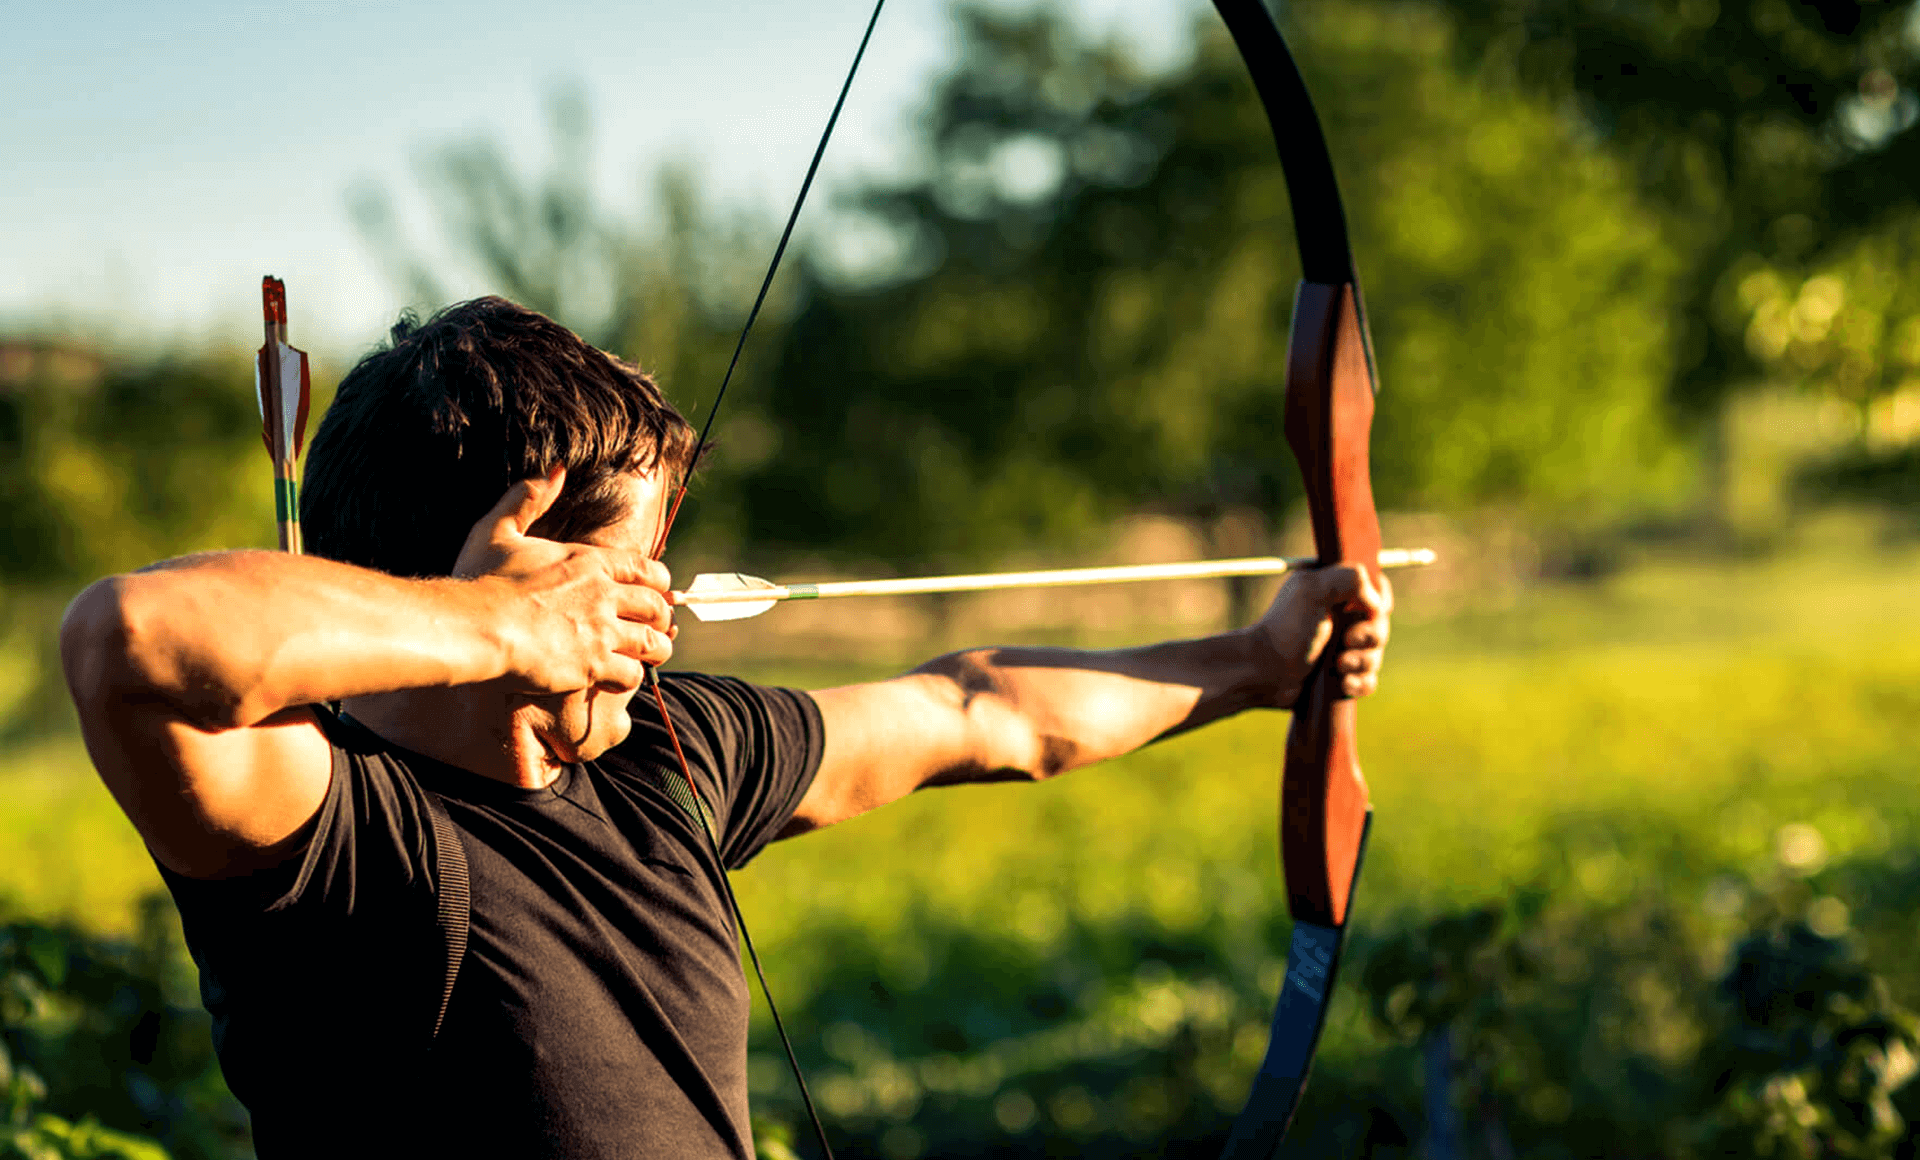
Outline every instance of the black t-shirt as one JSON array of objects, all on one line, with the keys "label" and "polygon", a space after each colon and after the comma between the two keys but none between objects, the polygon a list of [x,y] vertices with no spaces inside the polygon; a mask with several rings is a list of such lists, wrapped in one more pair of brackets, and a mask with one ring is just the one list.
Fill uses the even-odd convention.
[{"label": "black t-shirt", "polygon": [[[522,790],[392,746],[353,722],[319,713],[335,751],[332,782],[302,849],[277,869],[241,878],[201,882],[162,871],[179,907],[228,1084],[250,1111],[261,1160],[347,1152],[548,1157],[751,1157],[745,1066],[750,1001],[719,864],[699,821],[667,791],[683,775],[645,693],[632,703],[633,735],[596,761],[570,767],[547,789]],[[713,806],[726,866],[744,866],[789,819],[818,769],[823,736],[817,706],[806,693],[693,674],[668,674],[661,682],[700,795]],[[446,965],[435,917],[435,837],[423,790],[441,798],[471,868],[470,938],[438,1039],[431,1037]]]}]

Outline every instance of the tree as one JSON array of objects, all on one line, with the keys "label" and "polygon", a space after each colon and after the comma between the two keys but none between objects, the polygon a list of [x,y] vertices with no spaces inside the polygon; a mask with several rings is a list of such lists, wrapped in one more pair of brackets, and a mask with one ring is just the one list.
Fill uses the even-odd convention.
[{"label": "tree", "polygon": [[[1238,510],[1275,524],[1295,499],[1292,467],[1279,449],[1285,322],[1296,270],[1280,168],[1243,64],[1211,17],[1197,26],[1193,58],[1164,76],[1147,76],[1121,44],[1089,44],[1056,12],[962,8],[962,56],[933,92],[922,130],[930,160],[917,180],[866,190],[856,208],[892,238],[893,266],[847,273],[817,260],[763,404],[787,448],[747,482],[749,543],[840,547],[903,563],[954,564],[1033,544],[1092,539],[1116,513],[1148,505],[1206,523]],[[1635,204],[1627,176],[1575,126],[1508,88],[1455,73],[1449,21],[1428,8],[1325,0],[1290,8],[1290,31],[1329,130],[1377,334],[1384,396],[1375,434],[1376,485],[1389,505],[1517,504],[1566,521],[1593,522],[1671,495],[1679,465],[1660,413],[1672,342],[1666,323],[1674,261],[1656,218]]]},{"label": "tree", "polygon": [[[1772,339],[1749,343],[1751,313],[1772,314],[1778,304],[1766,293],[1744,313],[1715,308],[1760,288],[1740,289],[1757,266],[1779,267],[1804,279],[1824,262],[1914,213],[1920,180],[1920,49],[1915,4],[1833,0],[1451,0],[1461,28],[1460,55],[1474,67],[1509,74],[1550,100],[1566,101],[1630,167],[1637,190],[1673,215],[1687,264],[1671,394],[1684,414],[1711,418],[1727,393],[1759,379],[1769,368]],[[1833,383],[1846,391],[1858,385],[1844,377]]]}]

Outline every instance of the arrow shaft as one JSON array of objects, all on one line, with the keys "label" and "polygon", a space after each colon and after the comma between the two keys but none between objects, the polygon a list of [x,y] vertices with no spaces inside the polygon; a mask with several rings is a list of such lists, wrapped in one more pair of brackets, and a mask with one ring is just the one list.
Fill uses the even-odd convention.
[{"label": "arrow shaft", "polygon": [[[1092,585],[1142,581],[1276,575],[1316,565],[1317,557],[1254,557],[1222,560],[890,579],[839,581],[727,591],[669,593],[670,605],[742,604],[858,596],[890,596]],[[1405,567],[1431,563],[1435,555],[1428,549],[1391,549],[1379,553],[1382,568]]]}]

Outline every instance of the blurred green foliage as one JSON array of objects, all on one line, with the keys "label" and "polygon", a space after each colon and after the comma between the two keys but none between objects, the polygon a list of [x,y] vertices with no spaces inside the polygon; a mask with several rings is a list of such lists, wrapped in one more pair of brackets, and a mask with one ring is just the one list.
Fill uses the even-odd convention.
[{"label": "blurred green foliage", "polygon": [[[1299,268],[1270,130],[1236,51],[1211,16],[1198,26],[1194,59],[1168,75],[1147,76],[1117,47],[1086,43],[1052,10],[1015,15],[968,9],[963,64],[936,87],[924,128],[933,154],[920,180],[862,194],[861,211],[891,231],[902,266],[869,273],[870,285],[817,265],[773,371],[746,398],[783,437],[782,452],[746,482],[751,544],[843,544],[868,554],[950,565],[1022,543],[1086,542],[1122,510],[1154,509],[1206,522],[1239,510],[1272,529],[1298,499],[1298,481],[1279,437],[1288,313]],[[1662,416],[1673,256],[1613,161],[1564,119],[1514,93],[1451,71],[1449,22],[1433,9],[1349,3],[1293,6],[1289,25],[1332,144],[1369,300],[1383,387],[1373,446],[1376,492],[1387,506],[1451,510],[1502,503],[1568,524],[1590,525],[1672,501],[1685,472]]]},{"label": "blurred green foliage", "polygon": [[1812,268],[1755,261],[1739,276],[1721,315],[1743,321],[1745,349],[1772,381],[1825,400],[1842,414],[1855,438],[1802,465],[1796,478],[1801,490],[1814,497],[1876,501],[1912,511],[1920,494],[1920,249],[1920,211],[1832,252]]},{"label": "blurred green foliage", "polygon": [[[1914,1077],[1919,1022],[1844,933],[1848,923],[1909,939],[1906,911],[1833,894],[1839,876],[1747,875],[1724,867],[1708,881],[1666,879],[1614,900],[1589,898],[1573,883],[1544,876],[1511,900],[1433,919],[1375,903],[1352,950],[1346,992],[1287,1155],[1432,1156],[1435,1117],[1454,1120],[1455,1156],[1815,1157],[1904,1155],[1916,1142]],[[795,1008],[815,1089],[845,1155],[1213,1155],[1262,1048],[1287,934],[1279,923],[1255,935],[1264,950],[1243,960],[1245,934],[1205,909],[1184,937],[1143,915],[1087,922],[1066,906],[1041,953],[1028,929],[1008,933],[923,909],[894,924],[906,946],[875,945],[871,928],[824,940],[835,967]],[[1615,813],[1585,822],[1584,838],[1615,842],[1618,856],[1640,858],[1651,840],[1687,840]],[[1846,865],[1841,874],[1911,883],[1912,865],[1875,855]],[[1446,1043],[1445,1083],[1422,1082],[1423,1056],[1436,1038]],[[772,1092],[784,1088],[771,1042],[756,1069]],[[897,985],[901,954],[931,960],[909,988]]]},{"label": "blurred green foliage", "polygon": [[[1317,0],[1284,13],[1330,134],[1374,318],[1385,390],[1374,443],[1378,494],[1397,509],[1511,509],[1566,536],[1686,513],[1716,518],[1729,480],[1716,415],[1742,389],[1785,384],[1843,401],[1859,415],[1835,465],[1807,477],[1819,494],[1912,486],[1902,448],[1920,433],[1911,289],[1913,5],[1704,3],[1596,9],[1538,0],[1510,36],[1507,9]],[[1210,14],[1196,21],[1191,58],[1149,74],[1120,40],[1092,41],[1059,9],[959,8],[959,60],[928,95],[916,175],[855,188],[775,301],[719,426],[724,443],[687,522],[694,546],[764,563],[798,553],[942,568],[1044,546],[1071,552],[1098,541],[1117,514],[1149,508],[1201,521],[1233,552],[1275,527],[1298,497],[1288,458],[1275,447],[1288,298],[1296,270],[1269,132],[1237,57]],[[593,205],[585,178],[590,140],[582,98],[556,99],[553,169],[526,180],[483,141],[442,150],[425,171],[454,247],[508,291],[649,362],[688,403],[709,401],[768,240],[767,226],[705,213],[684,172],[662,177],[655,225],[624,226]],[[379,193],[358,198],[366,231],[417,294],[433,300],[435,279],[399,238]]]},{"label": "blurred green foliage", "polygon": [[0,1123],[0,1156],[11,1160],[167,1160],[167,1156],[211,1160],[248,1155],[245,1115],[226,1090],[213,1058],[209,1019],[199,1006],[190,963],[186,963],[171,905],[163,894],[147,894],[139,906],[139,924],[131,940],[102,937],[69,924],[14,917],[0,928],[0,1087],[6,1092],[6,1119]]},{"label": "blurred green foliage", "polygon": [[[1810,1016],[1786,1013],[1766,1026],[1785,1042],[1831,1034],[1866,1052],[1873,1017],[1900,1023],[1920,994],[1911,926],[1916,808],[1906,723],[1920,712],[1920,626],[1908,611],[1862,619],[1848,609],[1895,607],[1917,561],[1910,551],[1868,567],[1849,554],[1748,567],[1645,564],[1601,582],[1534,590],[1506,608],[1423,622],[1412,608],[1397,634],[1391,681],[1363,707],[1363,757],[1378,812],[1352,959],[1301,1121],[1296,1155],[1407,1155],[1424,1140],[1423,1019],[1453,1024],[1463,1156],[1766,1156],[1752,1110],[1812,1105],[1833,1122],[1847,1099],[1903,1093],[1897,1055],[1867,1088],[1818,1080],[1819,1067],[1860,1068],[1844,1053],[1803,1057],[1751,1044],[1720,981],[1765,949],[1741,941],[1801,924],[1866,956],[1828,967]],[[1210,1155],[1258,1059],[1288,937],[1275,877],[1273,794],[1283,723],[1252,716],[1038,788],[937,791],[764,855],[739,884],[829,1119],[870,1155]],[[773,1041],[762,1041],[754,1069],[757,1106],[795,1113]],[[1411,1003],[1401,988],[1454,961],[1452,988]],[[1709,1150],[1709,1132],[1747,1133],[1741,1146]],[[765,679],[812,681],[811,673],[769,671]],[[1485,1144],[1494,1123],[1514,1151]]]},{"label": "blurred green foliage", "polygon": [[1753,348],[1745,316],[1729,316],[1717,305],[1744,284],[1755,265],[1773,266],[1801,279],[1875,239],[1895,240],[1912,229],[1920,184],[1920,97],[1920,22],[1915,4],[1823,0],[1448,0],[1463,65],[1503,76],[1581,117],[1627,167],[1644,199],[1665,209],[1688,270],[1678,308],[1674,399],[1682,411],[1709,420],[1728,394],[1771,372],[1769,351]]},{"label": "blurred green foliage", "polygon": [[54,627],[67,600],[93,578],[192,551],[273,544],[261,512],[271,512],[271,482],[264,467],[247,353],[210,351],[110,358],[27,339],[6,343],[7,371],[0,383],[0,563],[0,737],[13,738],[65,728],[71,720],[54,653]]},{"label": "blurred green foliage", "polygon": [[1672,321],[1671,412],[1704,430],[1709,468],[1718,466],[1714,433],[1732,394],[1782,383],[1854,410],[1846,443],[1803,474],[1807,492],[1906,503],[1920,488],[1920,460],[1910,450],[1920,436],[1920,307],[1916,301],[1913,241],[1920,213],[1920,6],[1847,0],[1448,0],[1463,66],[1515,80],[1524,90],[1577,113],[1630,175],[1643,200],[1660,208],[1683,268]]}]

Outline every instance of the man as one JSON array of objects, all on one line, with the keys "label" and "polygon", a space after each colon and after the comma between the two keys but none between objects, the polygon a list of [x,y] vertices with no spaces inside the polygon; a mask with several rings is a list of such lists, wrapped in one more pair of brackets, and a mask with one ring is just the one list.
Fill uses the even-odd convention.
[{"label": "man", "polygon": [[[96,768],[147,843],[179,905],[229,1085],[250,1110],[261,1158],[353,1152],[571,1156],[751,1157],[745,1072],[749,1001],[720,865],[738,869],[768,842],[828,826],[931,785],[1047,778],[1251,707],[1288,707],[1343,605],[1365,616],[1334,648],[1350,694],[1376,687],[1391,598],[1351,567],[1294,575],[1257,625],[1213,637],[1105,652],[993,647],[943,656],[891,681],[805,692],[681,672],[659,680],[675,727],[670,739],[651,700],[629,704],[673,646],[668,573],[654,556],[672,480],[693,467],[694,434],[648,378],[532,311],[487,298],[399,327],[347,376],[312,445],[302,515],[310,557],[238,551],[188,557],[98,582],[73,602],[62,629],[63,660]],[[444,969],[450,840],[470,873],[468,944],[437,1032]],[[718,857],[681,786],[675,738],[715,819]]]}]

